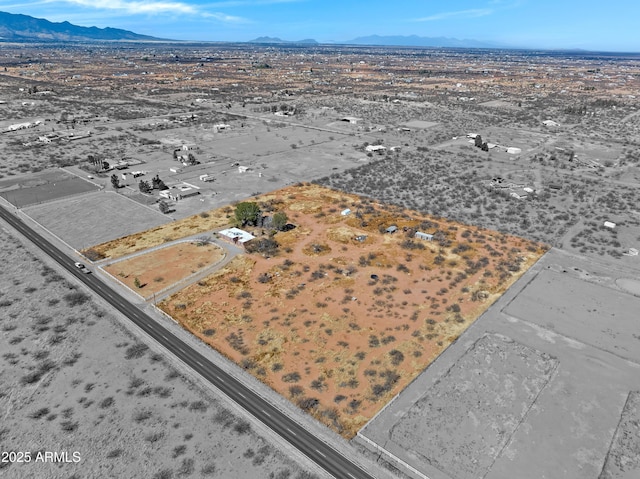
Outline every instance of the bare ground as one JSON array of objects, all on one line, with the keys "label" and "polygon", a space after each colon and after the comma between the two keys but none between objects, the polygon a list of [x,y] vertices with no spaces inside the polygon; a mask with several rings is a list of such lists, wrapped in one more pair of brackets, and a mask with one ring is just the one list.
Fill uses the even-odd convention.
[{"label": "bare ground", "polygon": [[[0,463],[0,476],[13,478],[122,477],[166,478],[171,477],[313,477],[276,446],[256,432],[249,422],[226,409],[211,392],[205,392],[187,380],[159,354],[137,339],[99,306],[72,280],[66,279],[39,259],[3,228],[0,232],[0,256],[5,264],[0,285],[0,408],[0,443],[2,451],[30,452],[33,459],[30,463]],[[37,452],[68,453],[69,463],[35,462]],[[73,453],[77,453],[78,462],[73,462]]]}]

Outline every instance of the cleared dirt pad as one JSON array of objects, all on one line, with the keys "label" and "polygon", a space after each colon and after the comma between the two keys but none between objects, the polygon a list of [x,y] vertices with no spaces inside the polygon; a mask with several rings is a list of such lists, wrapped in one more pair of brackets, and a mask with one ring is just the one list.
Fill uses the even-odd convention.
[{"label": "cleared dirt pad", "polygon": [[477,341],[457,363],[414,406],[392,429],[390,436],[393,441],[409,450],[413,450],[425,461],[459,479],[483,477],[528,412],[540,392],[549,381],[558,364],[555,358],[501,336],[487,335]]},{"label": "cleared dirt pad", "polygon": [[[126,260],[114,263],[104,268],[110,274],[143,296],[147,297],[177,283],[200,270],[219,262],[224,256],[224,251],[216,245],[212,244],[201,245],[189,242],[183,242]],[[139,282],[139,287],[135,285],[136,278]]]},{"label": "cleared dirt pad", "polygon": [[124,236],[168,222],[172,219],[149,209],[116,193],[108,192],[97,192],[25,208],[24,212],[57,236],[76,249],[84,248],[88,246]]},{"label": "cleared dirt pad", "polygon": [[[613,352],[623,357],[640,362],[640,353],[637,336],[628,332],[638,330],[638,300],[634,296],[599,285],[580,280],[567,274],[547,270],[540,273],[537,280],[529,284],[519,296],[505,309],[506,313],[518,318],[531,320],[542,326],[585,343]],[[537,311],[536,315],[531,315],[531,311]]]}]

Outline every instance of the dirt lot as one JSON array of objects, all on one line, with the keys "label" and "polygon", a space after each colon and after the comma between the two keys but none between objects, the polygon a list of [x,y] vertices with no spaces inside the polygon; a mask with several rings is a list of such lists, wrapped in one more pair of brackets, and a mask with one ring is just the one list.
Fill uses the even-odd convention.
[{"label": "dirt lot", "polygon": [[23,177],[23,181],[20,182],[18,188],[7,189],[1,192],[0,195],[15,206],[22,208],[31,205],[44,203],[61,198],[72,196],[97,190],[96,186],[78,177],[67,174],[56,174],[44,176],[34,178],[30,181]]},{"label": "dirt lot", "polygon": [[277,477],[306,478],[315,477],[293,461],[277,446],[254,431],[250,423],[226,409],[218,398],[186,380],[181,373],[122,327],[119,320],[107,313],[75,284],[59,275],[2,228],[0,232],[0,257],[4,263],[0,297],[0,407],[3,417],[0,427],[0,443],[2,451],[30,452],[34,460],[38,452],[67,452],[70,462],[75,452],[80,462],[54,463],[35,462],[18,464],[0,463],[0,476],[13,478],[130,477],[164,478],[173,477]]},{"label": "dirt lot", "polygon": [[219,262],[224,258],[225,252],[215,244],[202,244],[195,242],[183,242],[153,251],[143,255],[112,263],[103,269],[133,290],[146,297],[159,292],[168,287],[177,283],[200,270]]},{"label": "dirt lot", "polygon": [[[314,185],[298,185],[258,197],[257,202],[266,210],[286,212],[295,229],[275,234],[281,250],[275,258],[254,254],[238,257],[218,272],[161,302],[160,307],[199,337],[344,436],[350,437],[450,344],[544,252],[540,246],[524,240],[392,208]],[[412,227],[434,234],[435,241],[412,240]],[[393,235],[379,232],[394,223],[400,231]],[[212,212],[207,220],[223,216],[225,212]],[[344,216],[340,212],[349,207],[355,213]],[[113,242],[109,247],[115,252],[121,246]],[[259,235],[259,228],[249,229]],[[125,237],[123,244],[132,243]]]},{"label": "dirt lot", "polygon": [[171,218],[162,214],[156,209],[151,210],[133,201],[115,193],[102,191],[25,208],[24,212],[40,224],[76,249],[80,250],[89,246],[125,236],[169,222]]},{"label": "dirt lot", "polygon": [[360,432],[397,457],[435,479],[483,477],[490,479],[557,477],[631,478],[640,473],[637,455],[640,445],[637,433],[637,395],[640,358],[638,354],[637,313],[640,299],[621,291],[615,280],[628,277],[632,270],[615,270],[605,263],[592,263],[553,249],[528,272],[446,351],[380,415]]}]

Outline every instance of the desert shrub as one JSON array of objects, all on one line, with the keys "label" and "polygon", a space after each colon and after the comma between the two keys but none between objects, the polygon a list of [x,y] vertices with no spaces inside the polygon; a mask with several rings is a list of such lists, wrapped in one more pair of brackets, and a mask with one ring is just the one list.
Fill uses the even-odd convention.
[{"label": "desert shrub", "polygon": [[121,456],[124,452],[124,450],[119,448],[111,450],[107,453],[106,457],[110,459],[117,458]]},{"label": "desert shrub", "polygon": [[203,335],[210,337],[214,335],[216,331],[217,330],[209,328],[204,330],[203,331]]},{"label": "desert shrub", "polygon": [[158,431],[149,434],[145,436],[145,440],[150,443],[155,443],[161,440],[164,436],[164,432],[162,431]]},{"label": "desert shrub", "polygon": [[404,354],[400,351],[395,349],[389,352],[389,356],[391,357],[391,361],[393,365],[397,366],[403,362],[404,360]]},{"label": "desert shrub", "polygon": [[320,401],[316,398],[310,397],[302,397],[297,401],[297,405],[302,409],[306,411],[309,411],[316,408],[318,406],[319,402]]},{"label": "desert shrub", "polygon": [[233,332],[226,336],[225,339],[233,349],[237,351],[243,355],[249,354],[249,349],[245,345],[242,336],[241,336],[234,332]]},{"label": "desert shrub", "polygon": [[49,414],[50,410],[48,408],[44,407],[39,409],[35,411],[30,414],[30,417],[34,419],[39,419]]},{"label": "desert shrub", "polygon": [[20,382],[24,385],[33,384],[39,381],[43,374],[39,371],[32,371],[22,377]]},{"label": "desert shrub", "polygon": [[69,306],[73,307],[85,304],[91,298],[86,294],[79,291],[75,291],[65,294],[64,298],[68,305]]},{"label": "desert shrub", "polygon": [[245,250],[249,253],[259,253],[270,256],[275,256],[278,252],[279,245],[275,239],[271,238],[257,238],[249,241],[245,243]]},{"label": "desert shrub", "polygon": [[208,406],[202,401],[193,401],[189,406],[189,410],[191,411],[206,412],[208,408]]},{"label": "desert shrub", "polygon": [[289,394],[291,397],[295,397],[302,396],[302,393],[304,393],[304,389],[300,386],[299,386],[295,384],[293,386],[289,386]]},{"label": "desert shrub", "polygon": [[66,432],[73,432],[78,428],[78,424],[79,423],[68,420],[67,421],[63,421],[61,424],[61,429]]},{"label": "desert shrub", "polygon": [[301,378],[300,374],[297,372],[291,372],[293,373],[289,373],[282,376],[282,380],[285,382],[289,383],[294,382],[298,382]]},{"label": "desert shrub", "polygon": [[153,478],[151,479],[172,479],[174,475],[172,469],[168,468],[159,471],[151,477]]},{"label": "desert shrub", "polygon": [[89,260],[93,262],[98,261],[105,258],[105,256],[101,253],[92,248],[89,248],[83,252],[83,255]]},{"label": "desert shrub", "polygon": [[177,470],[177,474],[181,477],[186,476],[190,476],[194,472],[195,468],[194,463],[195,465],[195,460],[192,458],[183,458],[181,463]]},{"label": "desert shrub", "polygon": [[236,432],[241,435],[249,433],[251,430],[251,426],[249,422],[241,419],[234,425],[233,430]]},{"label": "desert shrub", "polygon": [[136,343],[128,348],[125,353],[125,359],[137,359],[141,358],[145,354],[148,349],[148,346],[142,343]]},{"label": "desert shrub", "polygon": [[215,474],[216,470],[216,466],[215,463],[207,463],[201,470],[201,474],[205,476],[209,476]]},{"label": "desert shrub", "polygon": [[99,407],[102,409],[104,409],[108,408],[114,404],[114,402],[115,402],[113,397],[108,397],[104,399],[99,403]]},{"label": "desert shrub", "polygon": [[339,403],[345,400],[347,397],[341,394],[339,394],[334,397],[334,402]]},{"label": "desert shrub", "polygon": [[139,411],[133,415],[133,420],[138,423],[145,421],[151,417],[152,415],[151,411],[147,410],[142,410],[144,411]]}]

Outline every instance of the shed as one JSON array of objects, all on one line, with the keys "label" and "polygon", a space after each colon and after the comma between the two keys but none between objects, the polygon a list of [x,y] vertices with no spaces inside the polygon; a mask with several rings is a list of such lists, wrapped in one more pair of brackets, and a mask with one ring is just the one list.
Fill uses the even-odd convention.
[{"label": "shed", "polygon": [[397,230],[398,229],[396,225],[392,225],[385,229],[386,233],[395,233]]},{"label": "shed", "polygon": [[341,213],[342,216],[346,216],[350,214],[351,212],[352,211],[348,208],[346,209],[344,209]]},{"label": "shed", "polygon": [[361,120],[361,118],[347,116],[340,119],[340,121],[346,122],[354,124]]},{"label": "shed", "polygon": [[432,241],[433,239],[433,234],[430,234],[418,231],[418,232],[415,233],[415,238],[421,239],[423,240]]},{"label": "shed", "polygon": [[243,245],[247,242],[255,238],[256,237],[247,232],[238,228],[232,227],[234,228],[225,229],[218,232],[220,238],[231,243]]},{"label": "shed", "polygon": [[370,152],[378,152],[380,153],[386,150],[387,148],[383,145],[368,145],[365,147],[365,151]]},{"label": "shed", "polygon": [[613,229],[616,227],[616,223],[608,221],[605,221],[603,225],[608,228]]},{"label": "shed", "polygon": [[508,147],[505,151],[509,154],[519,154],[523,151],[519,148],[515,147]]}]

